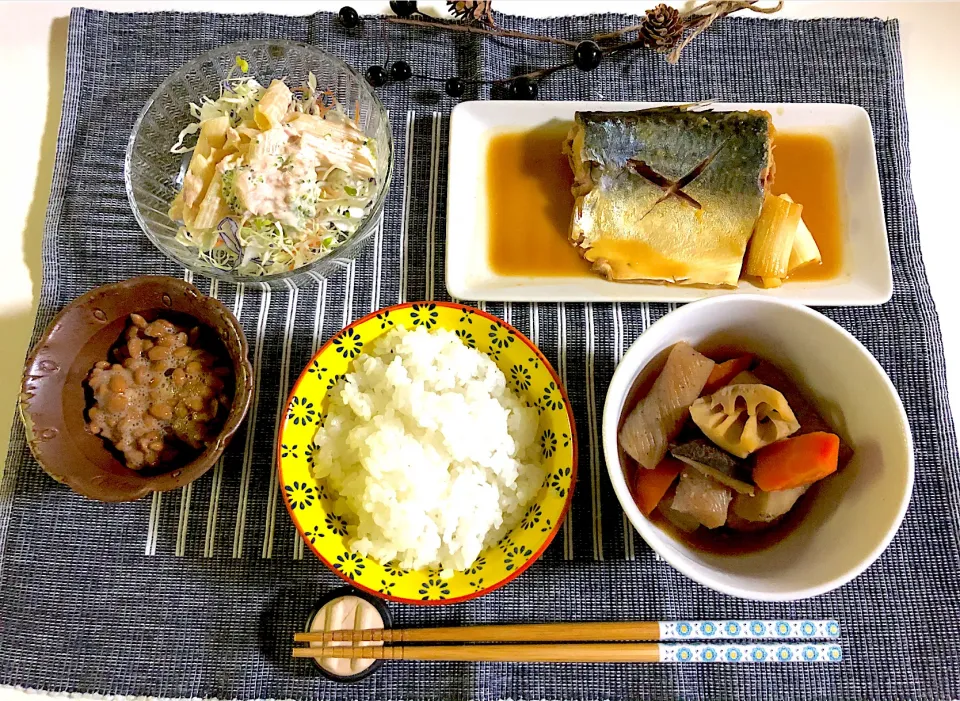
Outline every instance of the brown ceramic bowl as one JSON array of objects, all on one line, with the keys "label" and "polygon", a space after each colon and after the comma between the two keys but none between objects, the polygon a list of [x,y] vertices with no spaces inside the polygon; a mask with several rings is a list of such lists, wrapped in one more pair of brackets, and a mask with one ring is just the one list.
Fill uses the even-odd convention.
[{"label": "brown ceramic bowl", "polygon": [[[101,501],[133,501],[155,491],[165,491],[181,487],[200,477],[216,462],[247,413],[253,390],[252,369],[248,359],[248,344],[238,321],[220,301],[202,295],[196,287],[182,280],[163,276],[143,276],[92,290],[72,302],[55,317],[27,358],[21,387],[20,412],[32,452],[46,473],[84,496]],[[231,361],[234,376],[233,401],[225,423],[215,442],[188,461],[174,462],[148,474],[127,468],[100,438],[87,431],[85,424],[86,395],[84,381],[96,361],[109,359],[109,353],[122,334],[133,312],[149,317],[163,316],[175,322],[188,317],[212,331],[222,344]]]}]

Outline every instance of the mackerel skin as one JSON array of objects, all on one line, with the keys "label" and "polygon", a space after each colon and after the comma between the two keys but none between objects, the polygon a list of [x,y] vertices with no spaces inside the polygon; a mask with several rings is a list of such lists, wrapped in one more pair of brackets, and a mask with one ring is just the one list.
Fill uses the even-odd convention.
[{"label": "mackerel skin", "polygon": [[[595,271],[610,279],[731,287],[737,284],[745,251],[761,208],[772,163],[771,149],[773,129],[769,114],[762,112],[729,112],[695,111],[679,107],[666,107],[634,112],[578,112],[565,149],[575,176],[573,192],[576,199],[569,238]],[[681,180],[707,161],[707,165],[676,195],[665,196],[664,184]],[[637,170],[663,178],[659,185]]]}]

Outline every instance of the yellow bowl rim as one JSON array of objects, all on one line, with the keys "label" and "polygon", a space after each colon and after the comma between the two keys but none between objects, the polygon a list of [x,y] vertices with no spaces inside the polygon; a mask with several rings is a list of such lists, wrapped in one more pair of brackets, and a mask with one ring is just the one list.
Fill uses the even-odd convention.
[{"label": "yellow bowl rim", "polygon": [[500,324],[524,343],[536,356],[550,374],[562,396],[570,428],[572,458],[571,463],[570,487],[562,510],[556,522],[539,549],[514,571],[502,579],[475,592],[451,599],[423,600],[401,597],[383,593],[352,580],[334,567],[310,541],[294,514],[286,489],[280,489],[287,512],[303,542],[328,569],[350,586],[376,597],[394,602],[424,606],[446,605],[465,602],[487,594],[508,584],[532,565],[553,541],[571,508],[578,467],[578,446],[576,428],[572,407],[565,388],[553,366],[534,343],[509,323],[483,310],[464,304],[441,301],[413,301],[385,307],[355,320],[335,334],[311,357],[289,393],[279,429],[276,444],[277,479],[282,486],[281,437],[286,426],[292,401],[305,377],[311,364],[327,351],[334,341],[348,331],[386,312],[409,308],[415,305],[431,305],[468,311],[481,317]]}]

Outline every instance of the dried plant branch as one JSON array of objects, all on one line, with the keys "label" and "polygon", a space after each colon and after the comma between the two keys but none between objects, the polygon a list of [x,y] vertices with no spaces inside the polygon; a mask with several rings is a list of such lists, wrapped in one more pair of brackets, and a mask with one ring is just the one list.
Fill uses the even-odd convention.
[{"label": "dried plant branch", "polygon": [[613,55],[620,52],[636,48],[643,48],[647,47],[645,40],[641,39],[631,41],[613,45],[607,45],[601,48],[604,56]]},{"label": "dried plant branch", "polygon": [[[468,79],[462,79],[462,83],[470,85],[504,85],[523,78],[534,80],[547,76],[553,73],[573,66],[573,62],[569,62],[558,65],[536,70],[523,74],[497,79],[488,78]],[[417,74],[413,76],[429,82],[442,82],[447,79]]]},{"label": "dried plant branch", "polygon": [[632,25],[617,30],[613,32],[594,35],[593,40],[599,43],[617,39],[622,36],[629,33],[638,31],[645,25],[641,24]]},{"label": "dried plant branch", "polygon": [[569,62],[559,65],[533,71],[525,74],[513,76],[507,78],[484,81],[494,85],[500,85],[512,82],[518,79],[525,78],[533,80],[545,77],[553,73],[573,66],[573,62]]},{"label": "dried plant branch", "polygon": [[757,6],[758,0],[707,0],[701,4],[681,13],[684,19],[700,16],[713,16],[714,19],[728,15],[741,10],[747,10],[762,14],[774,14],[783,8],[783,0],[779,0],[775,6],[767,7]]},{"label": "dried plant branch", "polygon": [[[785,0],[778,0],[774,6],[757,6],[758,0],[704,0],[699,4],[681,12],[669,10],[682,38],[672,49],[667,57],[668,62],[676,63],[684,49],[716,20],[741,10],[747,10],[761,14],[773,14],[782,9]],[[420,15],[418,19],[391,17],[386,18],[387,22],[400,25],[431,28],[492,37],[506,37],[548,43],[576,48],[582,42],[550,36],[456,22]],[[633,25],[608,33],[594,35],[592,39],[599,44],[603,56],[611,56],[624,51],[651,46],[649,36],[644,38],[646,23]],[[504,85],[520,79],[537,80],[553,73],[576,65],[572,60],[561,64],[502,79],[464,79],[462,83],[478,85]],[[641,37],[622,42],[623,36],[638,31]],[[420,79],[438,82],[446,79],[417,75]],[[671,46],[667,43],[661,50],[665,50]],[[650,22],[650,12],[646,19]]]},{"label": "dried plant branch", "polygon": [[[702,31],[714,20],[741,10],[746,10],[763,14],[772,14],[778,12],[783,6],[783,0],[779,0],[775,6],[767,7],[757,7],[758,0],[707,0],[701,4],[680,13],[689,28]],[[610,41],[629,33],[639,31],[645,25],[641,23],[622,28],[612,32],[594,35],[593,39],[599,43]],[[704,21],[708,23],[701,28],[700,24]]]},{"label": "dried plant branch", "polygon": [[704,3],[687,11],[682,14],[687,27],[693,30],[668,54],[667,61],[672,64],[677,63],[684,48],[688,45],[717,19],[741,10],[748,10],[762,14],[773,14],[783,8],[783,0],[778,0],[776,5],[771,7],[758,7],[756,4],[758,0],[706,0]]},{"label": "dried plant branch", "polygon": [[496,28],[482,28],[477,26],[439,20],[435,21],[418,20],[392,17],[387,17],[387,21],[396,24],[436,28],[446,30],[490,36],[518,38],[573,47],[577,46],[578,42],[576,41],[543,35],[532,34]]}]

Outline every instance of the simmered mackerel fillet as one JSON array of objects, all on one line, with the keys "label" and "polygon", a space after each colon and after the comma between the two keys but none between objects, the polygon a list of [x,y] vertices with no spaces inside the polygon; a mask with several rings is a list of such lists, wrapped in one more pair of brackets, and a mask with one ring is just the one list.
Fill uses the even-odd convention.
[{"label": "simmered mackerel fillet", "polygon": [[773,129],[769,113],[692,111],[677,106],[630,112],[578,112],[565,149],[575,176],[573,191],[575,202],[569,238],[597,273],[616,281],[649,281],[695,285],[736,287],[746,247],[761,209],[773,161],[771,151]]}]

